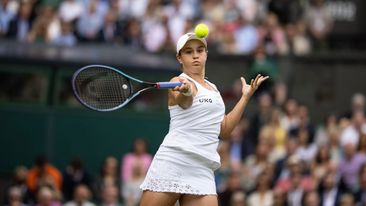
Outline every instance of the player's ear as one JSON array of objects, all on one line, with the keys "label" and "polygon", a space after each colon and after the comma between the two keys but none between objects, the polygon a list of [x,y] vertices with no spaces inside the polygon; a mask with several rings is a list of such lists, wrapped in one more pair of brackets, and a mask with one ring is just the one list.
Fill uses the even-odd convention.
[{"label": "player's ear", "polygon": [[176,53],[176,57],[179,63],[182,64],[182,62],[180,53],[178,53],[177,55]]}]

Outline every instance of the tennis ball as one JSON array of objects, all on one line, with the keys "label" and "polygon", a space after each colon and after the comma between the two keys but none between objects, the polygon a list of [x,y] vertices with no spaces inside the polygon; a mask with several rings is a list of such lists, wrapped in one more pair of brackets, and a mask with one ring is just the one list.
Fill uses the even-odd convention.
[{"label": "tennis ball", "polygon": [[196,26],[194,31],[196,36],[200,38],[204,38],[208,35],[209,31],[208,26],[205,24],[201,23],[197,25]]},{"label": "tennis ball", "polygon": [[123,89],[127,89],[129,87],[125,84],[123,84],[122,87]]}]

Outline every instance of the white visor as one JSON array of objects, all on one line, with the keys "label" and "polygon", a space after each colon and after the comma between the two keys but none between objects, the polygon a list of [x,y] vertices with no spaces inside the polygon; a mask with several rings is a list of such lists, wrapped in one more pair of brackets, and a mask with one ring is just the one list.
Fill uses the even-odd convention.
[{"label": "white visor", "polygon": [[184,47],[187,42],[191,40],[198,40],[202,42],[206,48],[207,50],[207,43],[205,39],[204,38],[200,38],[198,37],[193,33],[187,33],[183,35],[179,38],[179,39],[177,43],[176,50],[177,54],[178,54],[180,50]]}]

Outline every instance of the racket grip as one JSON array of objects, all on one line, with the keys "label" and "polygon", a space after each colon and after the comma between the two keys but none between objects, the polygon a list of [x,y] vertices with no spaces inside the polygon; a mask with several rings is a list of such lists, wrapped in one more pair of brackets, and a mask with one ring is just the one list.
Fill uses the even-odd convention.
[{"label": "racket grip", "polygon": [[181,86],[183,84],[180,82],[157,82],[156,84],[156,88],[173,88],[177,86]]}]

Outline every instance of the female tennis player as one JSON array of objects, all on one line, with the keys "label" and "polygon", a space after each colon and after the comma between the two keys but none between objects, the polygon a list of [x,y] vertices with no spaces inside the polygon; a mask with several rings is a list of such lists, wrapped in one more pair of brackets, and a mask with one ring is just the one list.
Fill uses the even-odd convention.
[{"label": "female tennis player", "polygon": [[163,142],[154,157],[144,181],[140,187],[144,191],[141,200],[140,206],[172,206],[178,201],[181,206],[213,206],[218,205],[214,175],[214,171],[220,167],[220,158],[217,152],[219,138],[228,139],[233,129],[239,121],[250,98],[261,83],[269,77],[259,75],[248,85],[242,77],[242,96],[231,112],[225,115],[225,106],[221,96],[215,85],[205,79],[205,66],[207,58],[207,43],[205,39],[197,37],[194,33],[188,33],[180,37],[177,43],[176,56],[182,67],[182,74],[173,78],[172,82],[181,81],[182,85],[168,91],[168,102],[170,114],[170,129]]}]

